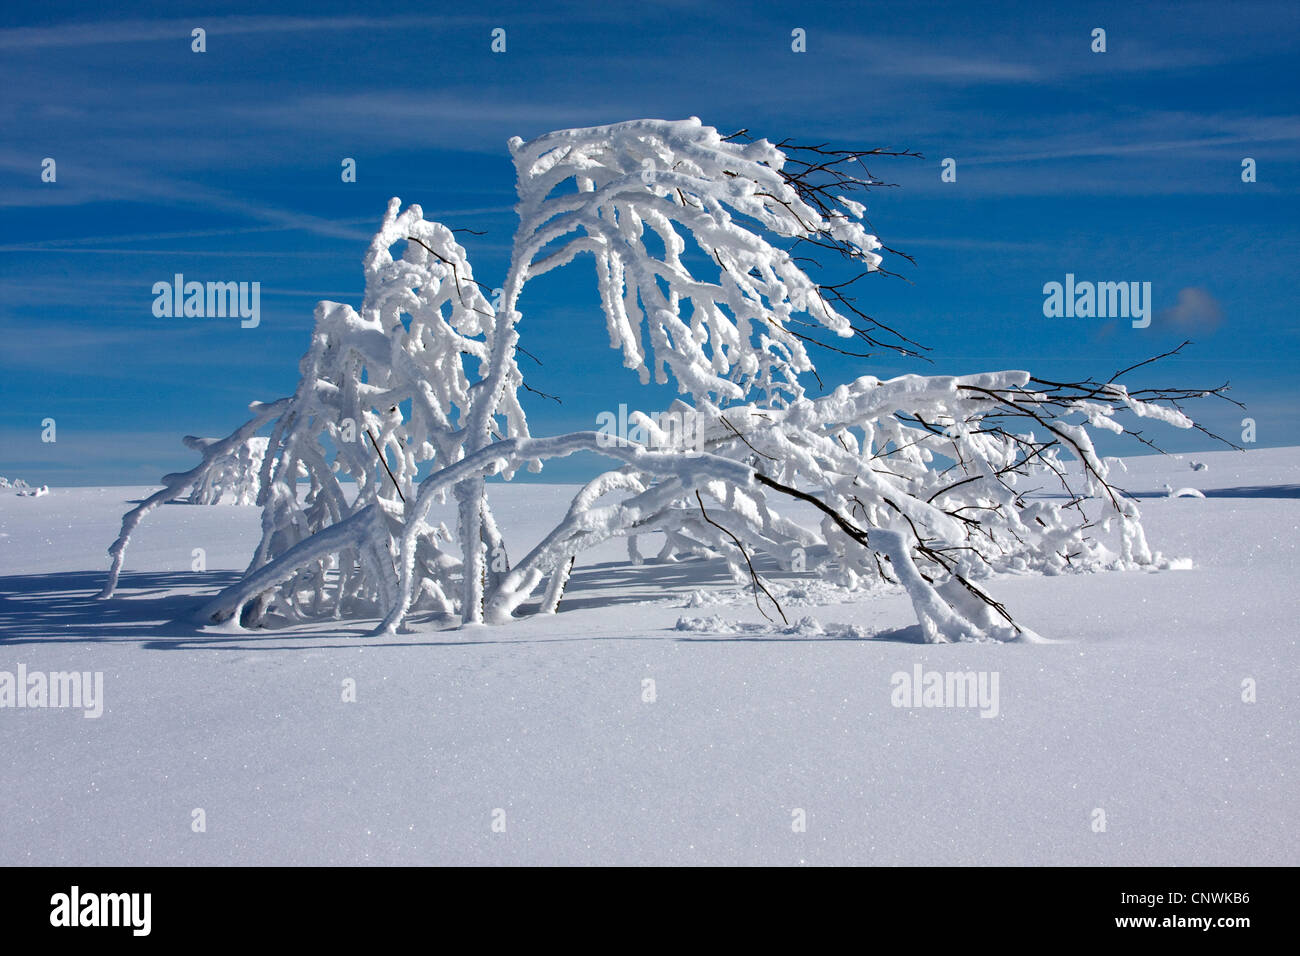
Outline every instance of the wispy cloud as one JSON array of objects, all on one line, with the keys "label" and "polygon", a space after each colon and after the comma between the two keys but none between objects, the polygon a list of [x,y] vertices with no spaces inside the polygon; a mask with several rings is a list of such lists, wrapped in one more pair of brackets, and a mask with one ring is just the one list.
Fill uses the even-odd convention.
[{"label": "wispy cloud", "polygon": [[[0,192],[0,207],[47,208],[52,205],[82,205],[94,202],[145,202],[190,208],[196,207],[227,214],[233,214],[287,230],[299,230],[324,237],[356,241],[368,239],[369,234],[338,221],[303,212],[283,208],[267,201],[247,199],[223,189],[160,172],[144,175],[115,167],[84,163],[70,178],[68,165],[62,166],[62,181],[55,190],[31,177],[33,183]],[[24,165],[28,172],[34,167],[29,157],[17,157],[12,149],[0,152],[0,167],[12,169]]]},{"label": "wispy cloud", "polygon": [[1222,322],[1225,314],[1221,305],[1205,288],[1195,287],[1187,287],[1179,290],[1176,305],[1157,312],[1154,324],[1164,329],[1188,334],[1213,332]]},{"label": "wispy cloud", "polygon": [[[1123,157],[1156,152],[1175,152],[1183,156],[1233,146],[1296,142],[1300,140],[1300,116],[1194,116],[1183,114],[1173,116],[1151,113],[1139,120],[1108,124],[1107,142],[1095,142],[1093,133],[1086,139],[1078,133],[1022,140],[1019,151],[1008,151],[1006,142],[996,154],[964,157],[964,165],[1010,164],[1095,157]],[[1182,132],[1216,130],[1212,133],[1164,139],[1149,138],[1159,120],[1177,120]]]},{"label": "wispy cloud", "polygon": [[252,34],[400,30],[416,27],[445,26],[484,23],[486,18],[479,16],[409,16],[381,17],[209,16],[198,15],[185,19],[140,19],[61,24],[50,26],[0,29],[0,49],[21,51],[57,47],[77,47],[184,40],[187,44],[192,29],[202,27],[210,36]]}]

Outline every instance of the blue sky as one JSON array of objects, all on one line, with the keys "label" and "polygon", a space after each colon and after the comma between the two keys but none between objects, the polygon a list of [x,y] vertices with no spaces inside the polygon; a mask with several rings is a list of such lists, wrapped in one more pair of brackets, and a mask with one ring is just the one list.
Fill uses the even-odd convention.
[{"label": "blue sky", "polygon": [[[505,269],[515,217],[508,137],[644,117],[696,117],[727,132],[745,127],[766,138],[919,149],[925,159],[881,161],[871,172],[900,188],[873,191],[867,213],[884,240],[916,257],[905,282],[874,276],[862,289],[866,310],[931,347],[933,363],[818,357],[827,384],[859,375],[1025,368],[1052,380],[1111,373],[1190,338],[1195,346],[1148,373],[1147,383],[1213,387],[1229,379],[1248,412],[1211,402],[1198,410],[1206,426],[1239,441],[1243,416],[1255,418],[1259,445],[1300,444],[1295,398],[1300,349],[1295,302],[1300,122],[1296,103],[1300,8],[1296,4],[1024,4],[667,3],[479,3],[464,6],[307,4],[7,5],[0,19],[0,474],[55,485],[149,483],[194,461],[181,435],[224,435],[243,420],[247,403],[292,391],[318,297],[359,302],[361,255],[391,195],[423,205],[427,216],[487,233],[463,238],[478,277],[494,286]],[[593,427],[600,410],[659,406],[608,347],[590,265],[583,260],[528,287],[522,343],[544,363],[528,369],[533,386],[563,398],[561,406],[528,395],[534,434]],[[1042,286],[1069,273],[1088,281],[1151,281],[1156,317],[1146,330],[1121,320],[1044,318]],[[178,272],[190,279],[261,282],[262,325],[242,330],[236,320],[154,318],[152,285]],[[1163,429],[1159,438],[1172,451],[1206,448],[1204,437]],[[341,158],[357,159],[357,183],[340,181]],[[192,28],[207,30],[207,53],[190,52]],[[43,158],[57,160],[57,183],[40,182]],[[1241,182],[1242,158],[1256,159],[1258,182]],[[494,27],[508,31],[504,55],[489,50]],[[943,158],[957,160],[957,182],[940,182]],[[792,29],[807,30],[807,53],[791,52]],[[57,420],[57,443],[40,441],[44,418]],[[1090,51],[1093,28],[1106,29],[1107,52]],[[571,480],[584,465],[574,462],[546,476]]]}]

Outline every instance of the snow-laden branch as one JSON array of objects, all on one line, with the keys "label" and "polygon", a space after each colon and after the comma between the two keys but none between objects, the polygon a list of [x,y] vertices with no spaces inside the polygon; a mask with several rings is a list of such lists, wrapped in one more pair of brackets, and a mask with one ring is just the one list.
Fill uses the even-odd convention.
[{"label": "snow-laden branch", "polygon": [[[227,500],[236,505],[255,505],[260,491],[260,473],[267,446],[267,439],[262,436],[252,436],[227,453],[219,456],[208,465],[187,499],[191,504],[214,505]],[[203,453],[219,439],[186,436],[183,441],[186,446]]]},{"label": "snow-laden branch", "polygon": [[[626,367],[637,370],[643,380],[673,381],[700,406],[743,401],[753,388],[775,400],[803,394],[798,375],[813,369],[802,339],[787,327],[792,315],[802,312],[839,337],[853,335],[853,324],[829,304],[823,292],[779,242],[816,236],[835,243],[870,271],[880,264],[880,241],[862,227],[863,206],[848,199],[823,212],[810,205],[782,173],[784,155],[765,140],[739,145],[693,119],[678,122],[642,121],[553,133],[529,142],[511,141],[518,178],[520,226],[516,238],[516,267],[525,279],[554,269],[587,252],[595,258],[600,295],[612,347],[622,349]],[[698,266],[711,265],[714,278],[705,278]]]},{"label": "snow-laden branch", "polygon": [[203,460],[188,472],[165,475],[162,480],[164,487],[143,501],[124,516],[119,536],[109,548],[112,563],[104,586],[98,596],[101,600],[110,597],[116,588],[131,535],[145,516],[155,508],[179,497],[192,488],[201,487],[211,469],[223,467],[223,463],[259,429],[288,406],[288,398],[267,404],[253,403],[254,417],[225,439],[206,443],[202,449]]}]

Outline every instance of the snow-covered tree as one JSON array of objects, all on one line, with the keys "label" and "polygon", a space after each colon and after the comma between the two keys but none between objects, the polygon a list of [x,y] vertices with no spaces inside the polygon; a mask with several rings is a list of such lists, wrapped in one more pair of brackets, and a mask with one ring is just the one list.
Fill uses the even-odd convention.
[{"label": "snow-covered tree", "polygon": [[[1095,453],[1089,429],[1124,433],[1119,411],[1189,429],[1180,401],[1222,390],[1129,390],[1116,380],[1052,383],[1015,370],[960,376],[862,377],[815,397],[806,390],[815,370],[808,349],[851,341],[913,354],[912,342],[863,313],[845,290],[863,274],[881,269],[887,249],[865,226],[863,203],[853,197],[875,183],[861,163],[875,152],[837,151],[726,137],[694,120],[642,120],[512,141],[521,219],[496,307],[485,298],[452,231],[393,200],[365,260],[366,292],[361,308],[322,301],[295,395],[253,408],[254,416],[226,439],[204,445],[200,467],[165,479],[165,488],[125,517],[105,595],[112,593],[131,531],[149,509],[186,489],[206,487],[219,463],[263,429],[271,429],[260,474],[261,538],[244,578],[204,605],[201,620],[249,625],[326,617],[371,618],[390,633],[421,614],[492,623],[510,621],[541,587],[540,612],[555,612],[579,554],[604,541],[624,536],[632,563],[642,563],[638,539],[662,533],[661,561],[689,554],[721,556],[764,609],[780,602],[754,571],[753,556],[764,552],[788,569],[817,568],[848,589],[899,584],[909,593],[926,640],[1033,638],[979,583],[995,572],[1162,566],[1145,541],[1136,505],[1108,481],[1108,462]],[[520,398],[521,295],[530,279],[590,255],[610,342],[642,382],[675,383],[682,397],[670,412],[690,419],[696,442],[688,448],[653,413],[634,416],[649,441],[613,441],[593,430],[546,438],[530,436]],[[579,451],[597,452],[614,465],[580,489],[560,524],[506,571],[490,556],[509,553],[490,506],[487,479]],[[844,282],[818,282],[809,273],[809,257],[821,254],[855,270]],[[431,506],[451,494],[458,505],[456,533],[430,521]],[[1064,496],[1038,496],[1046,481]]]}]

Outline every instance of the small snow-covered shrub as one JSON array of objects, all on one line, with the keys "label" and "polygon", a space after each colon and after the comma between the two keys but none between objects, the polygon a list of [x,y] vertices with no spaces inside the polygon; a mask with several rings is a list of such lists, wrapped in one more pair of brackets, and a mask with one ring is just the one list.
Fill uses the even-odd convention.
[{"label": "small snow-covered shrub", "polygon": [[[367,617],[388,633],[424,614],[492,624],[510,621],[540,589],[536,613],[555,612],[579,554],[613,537],[627,538],[630,561],[641,564],[638,538],[662,533],[661,561],[692,554],[724,557],[735,580],[776,601],[753,569],[752,556],[762,551],[788,570],[819,570],[845,587],[898,584],[908,591],[926,640],[1033,638],[978,582],[996,572],[1148,567],[1165,563],[1146,543],[1136,505],[1107,481],[1109,464],[1094,452],[1090,428],[1123,433],[1119,411],[1189,429],[1180,401],[1221,390],[1129,390],[1116,380],[1050,383],[1018,369],[957,376],[861,377],[814,397],[806,390],[816,373],[808,347],[860,343],[915,355],[912,341],[863,313],[844,290],[861,275],[882,270],[886,248],[864,225],[864,205],[851,197],[875,183],[861,162],[880,151],[831,151],[729,137],[694,120],[642,120],[510,141],[520,201],[511,263],[495,304],[487,300],[451,230],[393,199],[364,260],[366,289],[360,306],[322,301],[294,395],[252,406],[253,416],[226,439],[202,443],[203,462],[125,516],[103,597],[112,594],[132,529],[151,508],[184,492],[223,487],[222,468],[261,431],[268,431],[257,482],[263,532],[244,577],[202,607],[201,620],[256,626],[272,621]],[[655,413],[634,415],[648,442],[612,441],[595,430],[534,438],[521,404],[521,295],[529,279],[587,257],[593,262],[609,341],[642,382],[675,383],[699,433],[697,448],[676,451]],[[580,451],[596,452],[613,466],[580,489],[560,524],[512,565],[484,480]],[[858,272],[847,282],[817,282],[806,269],[818,254]],[[458,506],[455,531],[430,521],[431,505],[450,496]],[[1033,496],[1046,482],[1065,493],[1060,499]],[[1113,525],[1118,539],[1112,548],[1095,533]],[[796,500],[817,516],[796,520]]]}]

